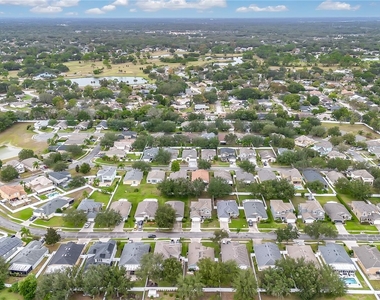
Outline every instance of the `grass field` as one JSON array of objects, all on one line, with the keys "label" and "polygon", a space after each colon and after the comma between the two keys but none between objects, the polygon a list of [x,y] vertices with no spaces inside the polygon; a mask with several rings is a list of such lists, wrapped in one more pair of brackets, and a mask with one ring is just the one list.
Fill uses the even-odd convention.
[{"label": "grass field", "polygon": [[38,225],[41,225],[49,227],[64,227],[65,224],[62,218],[57,216],[48,220],[44,220],[40,219],[35,220],[34,223]]},{"label": "grass field", "polygon": [[26,128],[29,125],[33,125],[33,123],[17,123],[0,134],[0,145],[4,145],[9,144],[16,147],[23,148],[31,149],[38,153],[40,153],[48,147],[47,143],[39,141],[33,140],[32,138],[35,133],[31,131],[27,131]]},{"label": "grass field", "polygon": [[6,289],[4,289],[0,291],[0,299],[13,300],[22,300],[24,299],[23,296],[20,295],[15,293],[8,292],[8,290]]},{"label": "grass field", "polygon": [[103,203],[104,206],[102,207],[106,208],[110,199],[111,195],[109,194],[104,194],[100,192],[96,191],[88,198],[93,199],[97,202],[99,202]]},{"label": "grass field", "polygon": [[31,208],[27,208],[25,209],[20,211],[14,214],[13,216],[19,219],[26,220],[27,220],[31,217],[33,213],[33,209]]},{"label": "grass field", "polygon": [[348,124],[342,124],[330,123],[326,123],[322,122],[322,125],[327,128],[329,128],[337,126],[339,127],[341,131],[346,131],[344,132],[349,133],[358,134],[359,130],[363,132],[363,136],[366,136],[367,133],[371,133],[371,138],[378,139],[380,138],[380,135],[363,125],[359,124],[352,124],[354,125]]}]

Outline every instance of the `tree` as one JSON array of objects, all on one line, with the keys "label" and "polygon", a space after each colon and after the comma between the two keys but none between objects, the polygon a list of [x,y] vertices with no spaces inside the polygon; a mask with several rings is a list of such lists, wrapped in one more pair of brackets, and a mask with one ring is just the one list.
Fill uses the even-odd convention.
[{"label": "tree", "polygon": [[34,157],[35,155],[33,150],[29,149],[23,149],[19,152],[18,156],[20,161],[21,160],[24,160],[28,158]]},{"label": "tree", "polygon": [[288,225],[282,228],[278,228],[276,231],[277,238],[277,242],[281,243],[283,241],[289,242],[287,241],[292,240],[299,238],[299,233],[296,227],[294,227],[290,224],[288,224]]},{"label": "tree", "polygon": [[318,240],[318,242],[321,237],[328,237],[332,238],[337,237],[337,232],[335,228],[329,224],[324,222],[316,221],[312,223],[305,226],[304,230],[305,234],[309,235],[312,238]]},{"label": "tree", "polygon": [[345,284],[343,280],[339,277],[337,273],[331,266],[324,264],[322,268],[321,278],[319,282],[322,291],[331,297],[341,297],[345,295],[347,289]]},{"label": "tree", "polygon": [[211,164],[210,162],[206,160],[201,159],[199,160],[198,161],[198,168],[201,169],[207,170],[211,168]]},{"label": "tree", "polygon": [[175,160],[171,163],[171,171],[174,172],[178,172],[180,169],[180,165],[179,161]]},{"label": "tree", "polygon": [[184,300],[195,300],[200,298],[203,294],[203,289],[206,285],[202,284],[200,276],[197,274],[193,275],[186,275],[185,277],[179,276],[178,280],[177,281],[177,294],[180,299]]},{"label": "tree", "polygon": [[162,267],[162,274],[163,280],[168,282],[175,286],[177,282],[179,275],[181,275],[183,271],[183,267],[180,261],[173,257],[164,260]]},{"label": "tree", "polygon": [[30,274],[23,280],[18,283],[18,285],[19,293],[23,296],[25,300],[33,300],[35,297],[37,286],[37,280],[35,276],[36,275]]},{"label": "tree", "polygon": [[162,276],[162,268],[164,260],[164,258],[162,254],[147,253],[147,254],[143,255],[140,262],[140,267],[136,272],[137,277],[141,279],[144,279],[148,277],[149,279],[155,282],[161,280]]},{"label": "tree", "polygon": [[239,163],[238,164],[239,167],[244,171],[249,173],[253,173],[255,170],[255,165],[249,161],[248,160],[244,160]]},{"label": "tree", "polygon": [[0,175],[0,179],[5,182],[7,182],[11,181],[19,176],[19,174],[17,170],[12,166],[8,165],[1,169]]},{"label": "tree", "polygon": [[22,227],[20,231],[21,232],[21,236],[23,237],[27,237],[31,235],[31,233],[29,229],[30,228]]},{"label": "tree", "polygon": [[45,243],[48,245],[52,245],[60,241],[61,237],[55,229],[50,227],[51,228],[47,228],[47,233],[45,235]]},{"label": "tree", "polygon": [[137,169],[145,173],[149,173],[147,172],[151,171],[151,165],[149,163],[142,161],[137,161],[133,163],[132,166],[133,169]]},{"label": "tree", "polygon": [[68,183],[68,187],[71,188],[77,188],[85,185],[86,183],[86,179],[84,177],[80,176],[77,176],[73,177],[71,181]]},{"label": "tree", "polygon": [[80,172],[80,168],[79,165],[76,165],[75,170],[78,174]]},{"label": "tree", "polygon": [[72,225],[77,228],[83,226],[83,225],[87,220],[87,213],[83,210],[71,209],[66,212],[63,217],[64,222]]},{"label": "tree", "polygon": [[257,289],[258,287],[256,279],[251,269],[247,269],[245,270],[239,270],[238,274],[235,278],[232,283],[232,285],[235,290],[234,296],[234,300],[241,300],[254,299],[257,293]]},{"label": "tree", "polygon": [[351,164],[351,161],[346,159],[338,158],[332,158],[334,159],[329,159],[327,162],[327,167],[332,169],[336,169],[341,172],[342,171],[346,171]]},{"label": "tree", "polygon": [[339,127],[338,126],[334,126],[334,127],[329,128],[327,132],[329,136],[341,136],[341,132]]},{"label": "tree", "polygon": [[98,213],[95,218],[95,222],[98,226],[108,228],[113,227],[121,223],[123,219],[120,213],[112,209],[105,211],[103,211]]},{"label": "tree", "polygon": [[265,181],[260,184],[256,183],[251,184],[250,189],[253,196],[258,197],[262,196],[266,199],[281,199],[286,200],[290,199],[294,196],[295,190],[293,185],[285,179],[279,180],[269,180]]},{"label": "tree", "polygon": [[232,192],[232,188],[224,178],[219,177],[215,177],[211,179],[208,188],[208,193],[214,198],[222,197],[223,196],[228,195]]},{"label": "tree", "polygon": [[229,236],[228,232],[222,229],[218,229],[214,231],[214,236],[210,240],[216,244],[220,244],[222,240],[228,238]]},{"label": "tree", "polygon": [[5,261],[3,257],[0,257],[0,289],[3,289],[5,285],[5,282],[8,277],[9,272],[8,271],[8,267],[9,267],[7,262]]},{"label": "tree", "polygon": [[56,172],[59,172],[67,169],[67,165],[66,163],[62,161],[60,161],[56,162],[53,166],[53,170]]},{"label": "tree", "polygon": [[160,148],[157,154],[154,158],[153,161],[158,164],[163,165],[168,165],[171,159],[171,154],[170,152],[165,150],[162,148]]},{"label": "tree", "polygon": [[317,192],[322,191],[325,187],[323,183],[317,180],[309,182],[307,182],[305,186],[307,187],[305,188],[309,188],[312,192]]},{"label": "tree", "polygon": [[155,218],[156,223],[159,229],[160,228],[173,228],[176,218],[176,214],[175,209],[171,206],[167,204],[163,204],[165,205],[159,205],[156,211]]},{"label": "tree", "polygon": [[66,147],[66,151],[70,153],[71,153],[72,156],[76,157],[80,156],[83,152],[82,148],[78,145],[69,145]]},{"label": "tree", "polygon": [[91,166],[87,163],[83,163],[80,167],[80,172],[84,174],[86,174],[90,172],[91,170]]}]

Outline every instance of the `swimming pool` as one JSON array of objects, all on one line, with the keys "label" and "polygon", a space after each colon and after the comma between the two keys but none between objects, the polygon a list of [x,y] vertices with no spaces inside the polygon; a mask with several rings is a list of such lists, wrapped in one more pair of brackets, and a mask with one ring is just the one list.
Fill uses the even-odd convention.
[{"label": "swimming pool", "polygon": [[347,286],[348,285],[359,285],[359,283],[355,278],[349,277],[347,278],[343,278],[343,279]]},{"label": "swimming pool", "polygon": [[57,192],[53,192],[51,193],[50,193],[46,195],[49,199],[59,195],[59,193]]}]

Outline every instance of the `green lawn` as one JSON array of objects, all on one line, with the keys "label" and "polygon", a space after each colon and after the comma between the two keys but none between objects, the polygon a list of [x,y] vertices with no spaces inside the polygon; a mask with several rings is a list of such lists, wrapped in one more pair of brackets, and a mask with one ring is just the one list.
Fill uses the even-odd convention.
[{"label": "green lawn", "polygon": [[305,203],[307,200],[307,198],[306,197],[294,196],[291,200],[295,209],[298,209],[298,205],[301,203]]},{"label": "green lawn", "polygon": [[364,135],[364,137],[367,133],[371,133],[371,137],[376,139],[380,138],[380,135],[363,125],[359,124],[352,124],[354,125],[348,124],[342,124],[330,123],[326,123],[322,122],[322,126],[329,128],[333,127],[338,126],[341,131],[350,132],[348,133],[358,134],[359,130],[363,131]]},{"label": "green lawn", "polygon": [[56,216],[48,220],[46,220],[38,219],[34,221],[34,224],[40,225],[48,227],[59,227],[76,228],[72,225],[64,222],[62,217],[58,216]]},{"label": "green lawn", "polygon": [[25,209],[20,211],[15,213],[16,214],[13,214],[14,217],[20,219],[24,220],[28,220],[32,215],[33,213],[33,209],[31,208],[27,208]]},{"label": "green lawn", "polygon": [[202,245],[208,247],[213,248],[214,250],[215,258],[219,258],[220,254],[218,250],[219,246],[212,242],[202,242]]},{"label": "green lawn", "polygon": [[22,300],[24,299],[23,296],[20,295],[15,293],[8,292],[8,289],[4,289],[0,291],[0,299],[11,300]]},{"label": "green lawn", "polygon": [[319,195],[315,197],[319,202],[322,206],[326,203],[330,201],[334,201],[339,203],[339,201],[336,197],[332,196],[319,196]]},{"label": "green lawn", "polygon": [[111,195],[109,194],[105,194],[101,192],[95,191],[90,197],[90,199],[94,199],[96,202],[100,202],[103,203],[104,207],[105,208],[110,200]]},{"label": "green lawn", "polygon": [[189,246],[189,243],[182,243],[182,249],[181,254],[183,257],[187,257],[188,250]]},{"label": "green lawn", "polygon": [[220,226],[219,220],[218,220],[216,211],[214,209],[212,212],[212,218],[208,219],[205,219],[203,223],[201,223],[201,228],[219,228]]},{"label": "green lawn", "polygon": [[231,221],[229,225],[229,228],[248,228],[247,220],[245,218],[244,210],[239,210],[239,218],[235,219],[231,219]]},{"label": "green lawn", "polygon": [[373,225],[363,224],[360,223],[355,220],[349,220],[351,221],[346,221],[345,226],[346,230],[350,231],[374,231],[374,233],[378,233],[376,226]]}]

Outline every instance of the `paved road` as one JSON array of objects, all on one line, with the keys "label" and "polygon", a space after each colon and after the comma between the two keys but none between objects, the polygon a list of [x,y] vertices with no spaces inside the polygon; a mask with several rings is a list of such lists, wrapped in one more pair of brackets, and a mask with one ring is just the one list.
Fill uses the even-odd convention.
[{"label": "paved road", "polygon": [[69,169],[73,169],[77,166],[75,165],[80,165],[84,163],[87,163],[91,165],[89,166],[94,166],[94,163],[92,162],[96,155],[98,155],[101,149],[101,145],[97,144],[88,155],[77,161],[76,161],[69,165]]}]

